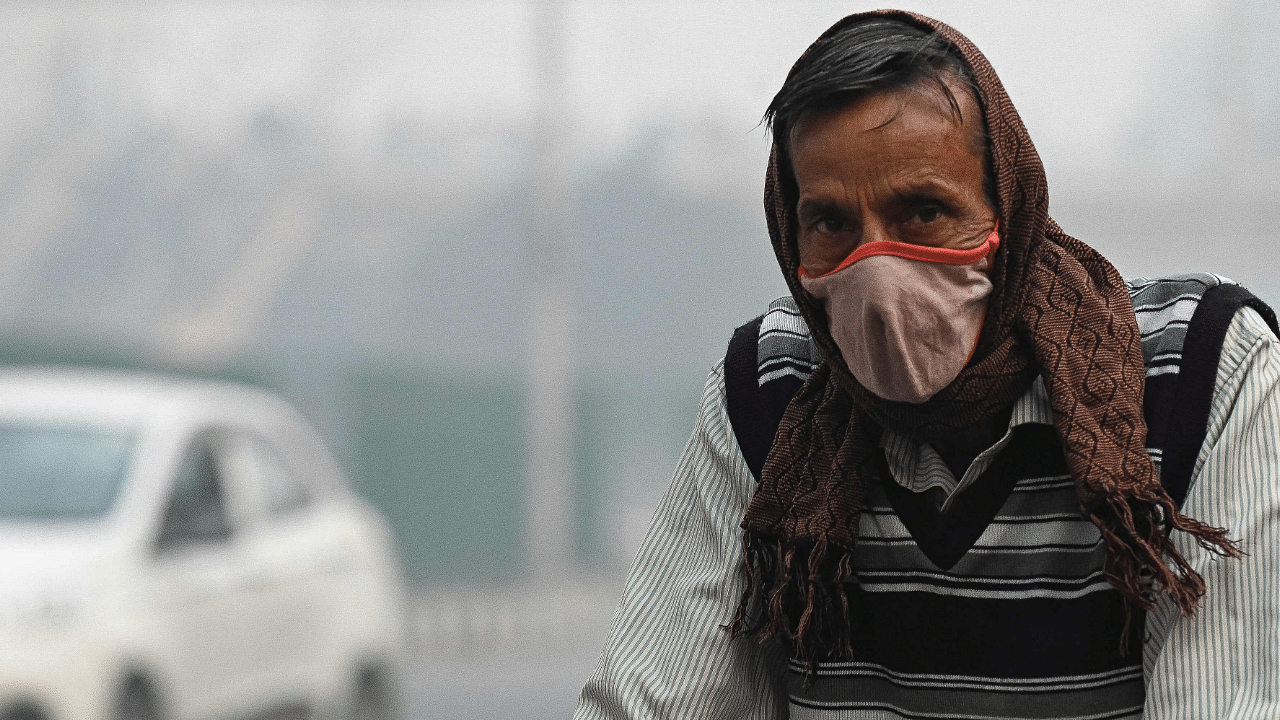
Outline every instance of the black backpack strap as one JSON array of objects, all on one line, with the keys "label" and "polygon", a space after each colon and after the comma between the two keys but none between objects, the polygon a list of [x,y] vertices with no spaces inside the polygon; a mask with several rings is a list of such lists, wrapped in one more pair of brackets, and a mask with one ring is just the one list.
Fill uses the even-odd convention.
[{"label": "black backpack strap", "polygon": [[730,341],[724,364],[727,412],[737,441],[749,468],[758,481],[761,476],[761,472],[776,431],[776,422],[773,427],[768,427],[768,415],[763,406],[759,389],[758,352],[759,332],[764,315],[736,329]]},{"label": "black backpack strap", "polygon": [[1251,307],[1261,315],[1274,332],[1280,334],[1274,311],[1244,288],[1236,284],[1224,283],[1205,292],[1188,324],[1182,350],[1182,360],[1168,425],[1163,440],[1162,483],[1174,501],[1180,506],[1186,497],[1195,463],[1207,434],[1209,417],[1222,347],[1229,327],[1236,313],[1243,307]]}]

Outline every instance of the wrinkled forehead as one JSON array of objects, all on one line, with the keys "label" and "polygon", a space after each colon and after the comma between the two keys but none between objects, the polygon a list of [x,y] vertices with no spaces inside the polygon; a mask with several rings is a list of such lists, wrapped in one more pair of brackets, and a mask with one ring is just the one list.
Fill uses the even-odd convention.
[{"label": "wrinkled forehead", "polygon": [[935,123],[938,118],[966,130],[971,141],[970,149],[977,154],[985,154],[987,133],[985,117],[972,84],[966,79],[945,71],[938,82],[931,78],[923,78],[907,86],[874,91],[847,98],[842,102],[825,103],[805,111],[786,129],[785,146],[790,150],[795,148],[801,136],[814,125],[847,109],[856,108],[864,110],[864,131],[872,132],[897,124],[925,120],[941,130],[948,126]]}]

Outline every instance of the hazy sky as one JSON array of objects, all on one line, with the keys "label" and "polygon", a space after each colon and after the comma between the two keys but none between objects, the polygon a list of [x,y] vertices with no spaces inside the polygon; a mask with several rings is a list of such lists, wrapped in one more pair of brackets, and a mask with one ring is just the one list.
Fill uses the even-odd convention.
[{"label": "hazy sky", "polygon": [[[533,98],[531,21],[528,2],[212,3],[6,4],[0,11],[0,78],[9,90],[0,101],[0,150],[12,150],[23,128],[39,121],[51,91],[49,53],[55,53],[97,100],[86,110],[107,126],[124,108],[206,143],[218,143],[266,104],[309,116],[332,149],[360,152],[379,139],[389,121],[461,124],[475,132],[517,127],[528,121]],[[843,14],[874,6],[860,3],[796,2],[785,7],[763,2],[594,2],[568,4],[567,61],[571,118],[580,152],[588,156],[616,153],[645,124],[681,122],[716,125],[744,135],[744,158],[758,159],[763,141],[755,123],[794,58],[819,32]],[[912,3],[913,8],[948,21],[975,40],[994,63],[1047,158],[1059,164],[1090,166],[1111,153],[1149,94],[1154,68],[1175,37],[1197,26],[1212,26],[1225,4],[1200,0],[1044,3],[992,0],[983,3],[934,1]]]}]

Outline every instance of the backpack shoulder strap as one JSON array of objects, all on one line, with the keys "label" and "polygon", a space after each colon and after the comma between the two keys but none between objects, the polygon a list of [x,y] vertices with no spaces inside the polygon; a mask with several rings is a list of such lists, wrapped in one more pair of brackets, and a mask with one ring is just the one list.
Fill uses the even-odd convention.
[{"label": "backpack shoulder strap", "polygon": [[1162,482],[1179,507],[1186,497],[1195,463],[1206,436],[1221,352],[1228,329],[1235,315],[1244,307],[1254,308],[1275,333],[1280,334],[1275,311],[1239,284],[1224,282],[1205,291],[1187,325],[1172,408],[1165,432],[1161,474]]},{"label": "backpack shoulder strap", "polygon": [[1196,273],[1151,279],[1141,278],[1129,281],[1128,286],[1141,338],[1145,367],[1144,415],[1147,425],[1147,450],[1153,460],[1162,466],[1167,437],[1167,426],[1175,414],[1183,350],[1190,322],[1206,292],[1222,284],[1222,279],[1215,275]]},{"label": "backpack shoulder strap", "polygon": [[772,302],[765,314],[738,328],[731,339],[724,363],[727,412],[737,440],[749,467],[758,481],[784,410],[820,361],[820,355],[792,298],[785,296]]},{"label": "backpack shoulder strap", "polygon": [[773,433],[766,427],[765,414],[760,404],[757,355],[759,329],[764,316],[762,315],[736,329],[730,341],[724,364],[727,413],[739,446],[753,475],[759,480],[762,467],[773,438]]}]

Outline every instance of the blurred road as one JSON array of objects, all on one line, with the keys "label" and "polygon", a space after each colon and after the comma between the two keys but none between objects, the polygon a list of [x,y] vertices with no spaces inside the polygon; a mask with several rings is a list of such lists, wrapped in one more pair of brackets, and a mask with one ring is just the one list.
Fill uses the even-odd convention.
[{"label": "blurred road", "polygon": [[578,694],[595,664],[599,646],[571,653],[546,656],[527,656],[507,659],[453,660],[438,659],[420,660],[413,665],[413,684],[410,689],[410,719],[422,720],[568,720],[573,713]]},{"label": "blurred road", "polygon": [[618,579],[565,582],[555,585],[476,587],[417,590],[410,604],[415,651],[408,687],[410,720],[567,720],[575,709],[578,693],[594,667],[621,590]]}]

